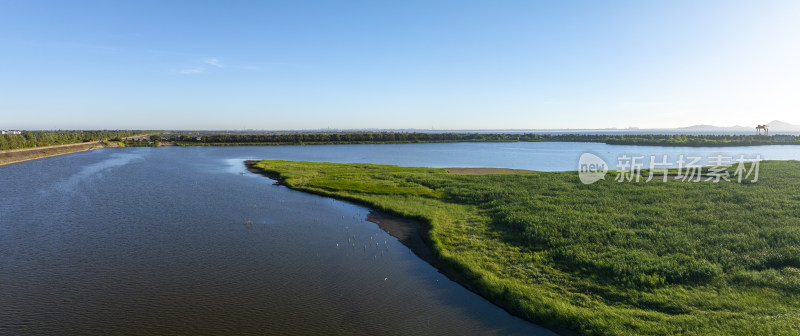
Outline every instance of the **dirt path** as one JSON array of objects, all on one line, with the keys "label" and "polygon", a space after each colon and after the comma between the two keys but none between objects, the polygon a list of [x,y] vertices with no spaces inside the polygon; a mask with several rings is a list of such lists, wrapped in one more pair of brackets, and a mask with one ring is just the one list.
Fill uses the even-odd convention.
[{"label": "dirt path", "polygon": [[64,148],[71,147],[84,146],[90,144],[100,145],[102,143],[99,141],[97,142],[84,142],[67,144],[59,145],[55,145],[38,147],[26,148],[16,149],[4,150],[0,151],[0,153],[16,153],[20,152],[33,151],[51,149]]},{"label": "dirt path", "polygon": [[520,169],[500,168],[444,168],[451,174],[465,174],[474,175],[497,174],[510,174],[531,173],[536,171]]},{"label": "dirt path", "polygon": [[103,143],[98,141],[99,142],[88,142],[60,145],[56,145],[40,147],[9,150],[0,151],[0,166],[3,165],[50,157],[60,155],[106,147]]}]

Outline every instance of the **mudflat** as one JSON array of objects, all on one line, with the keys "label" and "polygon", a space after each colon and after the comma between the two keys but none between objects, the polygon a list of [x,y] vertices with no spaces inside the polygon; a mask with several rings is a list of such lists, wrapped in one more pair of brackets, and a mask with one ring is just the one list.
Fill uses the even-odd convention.
[{"label": "mudflat", "polygon": [[494,174],[511,174],[532,173],[536,171],[521,169],[499,168],[445,168],[449,174],[455,174],[481,175]]}]

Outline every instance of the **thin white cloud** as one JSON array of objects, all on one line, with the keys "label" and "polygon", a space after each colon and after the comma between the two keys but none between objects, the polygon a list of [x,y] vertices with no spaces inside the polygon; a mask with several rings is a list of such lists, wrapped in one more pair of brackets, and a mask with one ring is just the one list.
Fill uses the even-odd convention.
[{"label": "thin white cloud", "polygon": [[221,68],[226,66],[217,58],[215,57],[211,57],[213,58],[209,58],[204,61],[205,64]]},{"label": "thin white cloud", "polygon": [[178,73],[188,75],[206,73],[209,69],[216,68],[222,68],[242,70],[253,71],[261,71],[262,68],[254,66],[239,66],[235,65],[231,66],[224,63],[217,57],[210,57],[204,59],[200,62],[192,66],[187,66],[177,71]]},{"label": "thin white cloud", "polygon": [[199,74],[205,72],[206,69],[203,67],[195,67],[191,68],[185,68],[178,71],[181,74]]}]

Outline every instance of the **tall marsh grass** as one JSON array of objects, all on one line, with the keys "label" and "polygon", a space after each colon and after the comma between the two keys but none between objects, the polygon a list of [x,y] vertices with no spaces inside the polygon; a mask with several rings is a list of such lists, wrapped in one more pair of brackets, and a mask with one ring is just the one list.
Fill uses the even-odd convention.
[{"label": "tall marsh grass", "polygon": [[430,225],[430,242],[441,258],[463,272],[479,292],[532,321],[594,335],[795,335],[800,334],[800,161],[762,162],[758,183],[664,182],[617,183],[609,179],[590,185],[581,184],[575,172],[480,175],[452,175],[441,169],[362,164],[341,164],[281,161],[259,161],[257,168],[280,175],[291,188],[364,203],[393,213],[421,220]]}]

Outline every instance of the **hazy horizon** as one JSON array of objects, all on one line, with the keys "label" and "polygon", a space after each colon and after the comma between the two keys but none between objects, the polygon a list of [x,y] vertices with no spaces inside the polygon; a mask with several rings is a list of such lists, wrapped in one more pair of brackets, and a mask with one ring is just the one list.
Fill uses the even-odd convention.
[{"label": "hazy horizon", "polygon": [[[51,129],[43,128],[16,129],[8,128],[3,130],[43,131],[74,130],[79,131],[102,130],[152,130],[182,132],[209,131],[214,132],[336,132],[354,132],[365,131],[390,132],[394,131],[401,132],[407,131],[414,132],[468,132],[472,131],[481,132],[541,132],[582,131],[636,132],[657,131],[672,131],[701,132],[705,129],[720,132],[730,131],[737,132],[747,132],[751,128],[754,132],[756,127],[751,127],[740,125],[729,126],[709,125],[691,125],[676,127],[650,128],[644,128],[631,126],[627,127],[589,128],[499,128],[489,129],[467,128],[460,129],[412,128],[378,128],[374,127],[356,128],[320,128],[286,129],[248,128],[233,129],[211,128],[200,129],[180,128],[153,128],[149,129],[141,128],[58,128]],[[792,127],[790,132],[800,132],[800,126],[789,123]]]},{"label": "hazy horizon", "polygon": [[748,127],[777,120],[799,125],[800,51],[800,3],[793,1],[748,2],[744,1],[598,2],[481,2],[477,1],[333,2],[206,2],[0,1],[0,129],[71,129],[296,130],[353,129],[483,130],[673,128],[704,124],[725,127],[736,125]]}]

